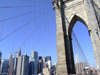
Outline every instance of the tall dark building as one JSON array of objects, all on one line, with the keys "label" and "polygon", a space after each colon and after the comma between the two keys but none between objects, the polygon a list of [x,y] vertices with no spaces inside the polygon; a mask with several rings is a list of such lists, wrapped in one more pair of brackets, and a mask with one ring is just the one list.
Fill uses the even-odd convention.
[{"label": "tall dark building", "polygon": [[2,52],[0,50],[0,66],[1,64]]},{"label": "tall dark building", "polygon": [[41,73],[43,73],[43,60],[41,60],[41,57],[38,63],[38,74]]},{"label": "tall dark building", "polygon": [[51,56],[46,56],[45,58],[45,62],[48,62],[46,61],[51,60]]},{"label": "tall dark building", "polygon": [[8,75],[13,75],[14,65],[14,59],[11,59],[10,62],[9,66],[9,70]]},{"label": "tall dark building", "polygon": [[34,75],[34,61],[30,61],[29,66],[29,75]]},{"label": "tall dark building", "polygon": [[9,60],[7,59],[3,59],[1,62],[1,73],[8,73],[9,65]]},{"label": "tall dark building", "polygon": [[32,51],[31,54],[31,58],[29,60],[30,64],[29,62],[29,75],[37,75],[37,68],[38,56],[38,52],[34,51]]},{"label": "tall dark building", "polygon": [[42,60],[42,56],[39,56],[39,60]]}]

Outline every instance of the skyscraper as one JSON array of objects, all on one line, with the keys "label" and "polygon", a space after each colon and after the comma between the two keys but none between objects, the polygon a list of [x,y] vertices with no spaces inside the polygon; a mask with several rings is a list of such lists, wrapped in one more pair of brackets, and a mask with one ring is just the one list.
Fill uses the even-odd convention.
[{"label": "skyscraper", "polygon": [[9,66],[9,70],[8,75],[13,75],[14,65],[14,59],[11,59],[10,62]]},{"label": "skyscraper", "polygon": [[14,53],[14,58],[18,58],[21,54],[21,49],[19,47],[18,52]]},{"label": "skyscraper", "polygon": [[48,62],[46,61],[51,60],[51,56],[46,56],[45,58],[45,62]]},{"label": "skyscraper", "polygon": [[48,68],[51,69],[52,65],[51,60],[49,60],[47,61],[48,65]]},{"label": "skyscraper", "polygon": [[1,73],[8,73],[9,65],[9,60],[7,59],[2,59],[1,64]]},{"label": "skyscraper", "polygon": [[34,59],[31,59],[30,57],[29,62],[29,75],[34,75],[34,65],[35,67],[34,63]]},{"label": "skyscraper", "polygon": [[43,72],[43,59],[42,61],[41,57],[39,57],[38,66],[38,74]]},{"label": "skyscraper", "polygon": [[18,54],[18,58],[21,54],[21,49],[19,47]]},{"label": "skyscraper", "polygon": [[37,68],[38,56],[38,52],[34,51],[31,52],[31,57],[29,61],[30,63],[30,72],[31,70],[30,75],[37,75]]},{"label": "skyscraper", "polygon": [[19,56],[18,58],[17,69],[16,75],[21,75],[22,65],[22,60],[23,56]]},{"label": "skyscraper", "polygon": [[1,72],[1,62],[2,52],[0,50],[0,74]]},{"label": "skyscraper", "polygon": [[14,58],[14,64],[13,71],[13,75],[16,75],[17,70],[17,66],[18,58]]},{"label": "skyscraper", "polygon": [[78,55],[76,53],[76,63],[80,62],[79,61]]},{"label": "skyscraper", "polygon": [[28,75],[29,73],[29,55],[28,57],[26,53],[24,56],[23,54],[22,66],[22,75]]},{"label": "skyscraper", "polygon": [[9,56],[9,60],[13,59],[12,58],[12,54],[10,52]]},{"label": "skyscraper", "polygon": [[0,50],[0,66],[1,64],[2,52]]},{"label": "skyscraper", "polygon": [[77,63],[76,64],[76,73],[78,74],[82,74],[84,68],[87,67],[87,63],[85,62],[79,62]]},{"label": "skyscraper", "polygon": [[22,56],[19,56],[18,59],[17,70],[17,74],[15,75],[28,75],[29,69],[29,56],[27,56],[26,54]]}]

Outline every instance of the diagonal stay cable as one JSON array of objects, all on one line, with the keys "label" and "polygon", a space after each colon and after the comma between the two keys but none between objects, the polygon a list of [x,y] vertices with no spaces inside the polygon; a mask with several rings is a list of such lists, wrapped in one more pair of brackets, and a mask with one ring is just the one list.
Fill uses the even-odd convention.
[{"label": "diagonal stay cable", "polygon": [[41,3],[42,1],[37,2],[39,1],[35,1],[25,0],[21,0],[24,1],[33,2],[37,3]]},{"label": "diagonal stay cable", "polygon": [[15,52],[17,52],[18,49],[29,39],[32,35],[41,25],[45,20],[47,17],[35,28],[35,29],[27,38],[19,47]]},{"label": "diagonal stay cable", "polygon": [[[2,23],[0,35],[0,41],[1,39],[3,29],[4,21],[2,21]],[[8,9],[5,8],[3,20],[4,20],[6,15],[6,10]],[[6,5],[7,8],[8,1],[9,0],[7,0]]]},{"label": "diagonal stay cable", "polygon": [[[48,24],[46,24],[45,28],[39,38],[33,49],[33,51],[36,47],[39,41],[44,33],[44,31],[45,31]],[[47,17],[46,16],[46,18],[47,18]]]},{"label": "diagonal stay cable", "polygon": [[83,51],[81,45],[80,47],[79,41],[78,41],[76,36],[74,32],[75,31],[72,31],[73,35],[75,38],[83,54],[88,64],[89,64],[89,63]]},{"label": "diagonal stay cable", "polygon": [[13,32],[9,34],[0,40],[0,42],[14,33],[21,29],[25,26],[27,25],[36,19],[44,14],[46,12],[43,13],[37,17],[25,24]]},{"label": "diagonal stay cable", "polygon": [[[6,6],[8,7],[4,6],[0,6],[0,8],[16,8],[23,7],[27,7],[25,6]],[[28,5],[30,6],[26,6],[29,7],[37,7],[37,5]],[[41,6],[48,6],[46,5],[38,5]]]},{"label": "diagonal stay cable", "polygon": [[[17,17],[23,16],[27,14],[28,14],[39,11],[46,9],[44,8],[42,9],[41,9],[30,12],[23,14],[19,15],[9,18],[2,20],[0,20],[0,22],[5,21],[16,18]],[[47,10],[49,8],[48,6]]]}]

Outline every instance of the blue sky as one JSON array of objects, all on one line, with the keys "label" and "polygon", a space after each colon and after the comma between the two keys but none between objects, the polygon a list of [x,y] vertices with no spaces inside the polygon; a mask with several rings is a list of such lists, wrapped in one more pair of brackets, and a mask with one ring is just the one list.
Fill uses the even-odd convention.
[{"label": "blue sky", "polygon": [[[20,46],[22,53],[22,54],[26,53],[30,56],[31,55],[31,51],[34,50],[38,52],[39,56],[51,56],[52,58],[52,62],[57,62],[57,56],[56,39],[56,23],[55,12],[52,7],[53,7],[52,3],[50,2],[53,0],[33,0],[33,3],[32,0],[25,1],[21,0],[8,0],[8,2],[7,4],[7,0],[1,0],[0,3],[0,21],[6,19],[19,15],[31,12],[33,11],[33,13],[32,13],[18,17],[4,21],[0,22],[0,31],[1,33],[2,24],[3,26],[1,38],[2,39],[15,30],[19,28],[27,23],[30,22],[29,24],[28,24],[13,34],[1,41],[0,42],[0,49],[3,54],[2,53],[2,58],[8,59],[9,53],[13,53],[12,54],[17,51]],[[92,46],[91,39],[88,33],[88,29],[80,22],[77,22],[74,27],[73,30],[82,48],[84,53],[85,53],[86,57],[91,65],[95,67],[96,66],[95,59]],[[22,44],[28,37],[29,36],[30,36],[28,40],[22,46]],[[77,53],[73,47],[74,51],[74,54]],[[15,6],[24,6],[22,7],[13,7]],[[32,31],[34,31],[33,35],[31,35]],[[30,21],[33,19],[35,19],[31,22]],[[3,8],[7,6],[8,8]],[[15,34],[15,38],[14,40],[14,36]],[[14,45],[13,43],[14,41]],[[80,58],[79,59],[80,61]]]}]

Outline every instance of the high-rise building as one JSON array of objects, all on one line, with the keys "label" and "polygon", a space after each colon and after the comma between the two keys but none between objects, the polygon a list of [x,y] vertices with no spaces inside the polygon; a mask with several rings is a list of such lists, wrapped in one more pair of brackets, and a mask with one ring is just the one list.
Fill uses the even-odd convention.
[{"label": "high-rise building", "polygon": [[18,54],[18,58],[21,54],[21,49],[19,47]]},{"label": "high-rise building", "polygon": [[43,68],[43,74],[46,75],[50,75],[50,72],[48,68]]},{"label": "high-rise building", "polygon": [[48,68],[51,69],[52,65],[51,60],[49,60],[47,61],[48,65]]},{"label": "high-rise building", "polygon": [[14,65],[14,59],[11,59],[10,62],[9,66],[9,70],[8,75],[13,75]]},{"label": "high-rise building", "polygon": [[56,71],[57,63],[53,63],[52,65],[52,69],[55,71]]},{"label": "high-rise building", "polygon": [[48,62],[46,61],[51,60],[51,56],[46,56],[45,58],[45,62]]},{"label": "high-rise building", "polygon": [[19,48],[18,52],[14,53],[14,58],[18,58],[21,54],[21,49]]},{"label": "high-rise building", "polygon": [[2,52],[0,50],[0,66],[1,64]]},{"label": "high-rise building", "polygon": [[38,74],[43,72],[43,60],[41,60],[41,57],[38,63]]},{"label": "high-rise building", "polygon": [[9,56],[9,60],[13,59],[12,58],[12,54],[10,52]]},{"label": "high-rise building", "polygon": [[80,62],[79,61],[78,55],[76,53],[76,63]]},{"label": "high-rise building", "polygon": [[28,57],[26,53],[24,56],[23,54],[22,66],[22,75],[28,75],[29,73],[29,55]]},{"label": "high-rise building", "polygon": [[1,64],[2,52],[0,50],[0,74],[1,72]]},{"label": "high-rise building", "polygon": [[43,59],[43,63],[46,63],[46,57],[41,58]]},{"label": "high-rise building", "polygon": [[1,64],[1,73],[8,73],[9,65],[9,60],[7,59],[2,59]]},{"label": "high-rise building", "polygon": [[23,56],[19,56],[18,58],[17,69],[16,75],[23,75],[21,74],[22,68],[22,64]]},{"label": "high-rise building", "polygon": [[18,59],[17,70],[17,74],[15,75],[28,75],[29,69],[29,56],[27,56],[26,54],[22,56],[19,56]]},{"label": "high-rise building", "polygon": [[17,52],[15,53],[14,54],[14,58],[18,58],[18,52]]},{"label": "high-rise building", "polygon": [[76,63],[75,67],[76,65],[76,73],[78,74],[82,74],[84,68],[88,66],[86,62],[78,62],[80,63]]},{"label": "high-rise building", "polygon": [[37,68],[38,56],[38,52],[34,51],[31,52],[31,57],[29,61],[30,63],[30,75],[37,75]]},{"label": "high-rise building", "polygon": [[14,64],[13,71],[13,75],[16,75],[17,70],[17,66],[18,58],[14,58]]},{"label": "high-rise building", "polygon": [[[29,62],[29,75],[34,75],[34,65],[35,67],[34,63],[34,59],[31,59],[30,57]],[[36,75],[37,75],[37,74],[36,73]]]}]

